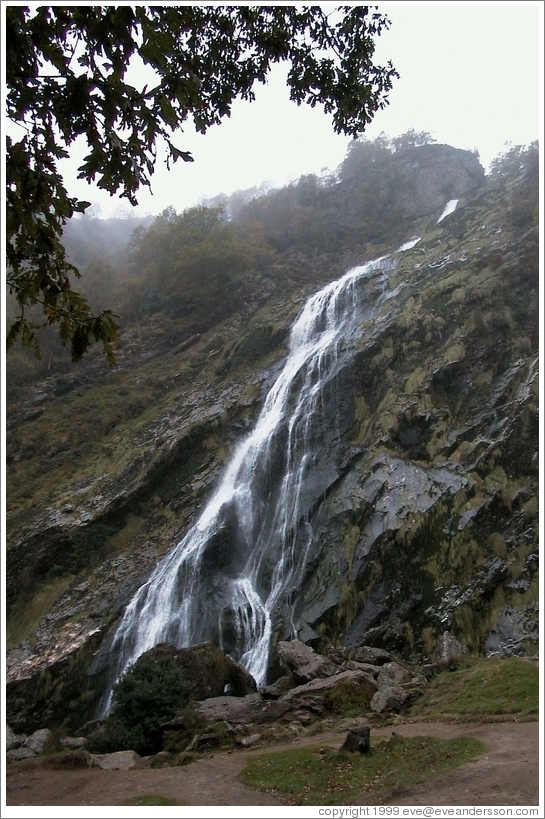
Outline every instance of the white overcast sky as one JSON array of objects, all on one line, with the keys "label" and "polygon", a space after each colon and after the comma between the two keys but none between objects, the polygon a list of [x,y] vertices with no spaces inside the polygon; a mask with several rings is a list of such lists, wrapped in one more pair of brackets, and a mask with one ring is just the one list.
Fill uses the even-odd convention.
[{"label": "white overcast sky", "polygon": [[[376,63],[385,64],[390,58],[400,75],[391,92],[389,106],[377,113],[365,136],[372,139],[382,132],[395,137],[411,128],[430,132],[436,141],[467,149],[478,149],[484,167],[509,144],[526,144],[541,137],[543,84],[543,2],[431,2],[379,2],[379,10],[389,16],[392,26],[377,39]],[[159,213],[170,204],[180,211],[216,194],[258,186],[265,181],[279,187],[304,174],[336,169],[343,159],[350,139],[334,134],[330,118],[317,108],[291,104],[285,82],[286,69],[278,66],[266,87],[257,84],[255,103],[235,102],[230,119],[210,129],[204,136],[192,133],[189,123],[173,142],[181,149],[192,151],[195,160],[193,164],[179,162],[169,171],[159,165],[153,180],[153,195],[141,190],[137,213]],[[110,215],[120,206],[120,201],[77,179],[68,164],[63,168],[70,193],[100,205],[102,217]]]}]

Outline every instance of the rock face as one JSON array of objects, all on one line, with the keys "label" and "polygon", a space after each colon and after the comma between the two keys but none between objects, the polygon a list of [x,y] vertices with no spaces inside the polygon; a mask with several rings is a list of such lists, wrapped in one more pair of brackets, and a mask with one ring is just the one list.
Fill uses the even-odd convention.
[{"label": "rock face", "polygon": [[402,151],[396,155],[399,171],[407,180],[407,188],[411,193],[403,197],[401,201],[402,212],[405,217],[424,217],[435,211],[439,214],[449,200],[467,195],[484,183],[483,170],[476,155],[447,145],[431,144]]},{"label": "rock face", "polygon": [[[301,584],[276,612],[274,642],[280,646],[294,636],[333,658],[336,650],[355,671],[379,679],[357,663],[388,667],[393,656],[429,660],[454,653],[536,654],[538,626],[538,231],[536,225],[509,222],[506,216],[525,179],[483,181],[476,157],[428,145],[429,163],[417,162],[409,151],[398,160],[415,184],[402,203],[409,233],[423,237],[414,247],[396,255],[389,277],[388,295],[362,327],[354,355],[346,359],[331,390],[340,413],[326,419],[316,473],[305,487],[305,524],[313,533]],[[193,521],[237,441],[250,428],[282,358],[287,330],[303,298],[318,287],[313,283],[273,296],[192,343],[191,359],[170,374],[149,414],[102,444],[111,454],[91,448],[84,461],[87,478],[75,481],[63,465],[61,437],[55,442],[60,465],[46,493],[37,475],[32,503],[21,501],[9,513],[8,596],[14,622],[39,590],[52,601],[9,653],[7,709],[10,723],[18,734],[67,720],[76,727],[90,717],[104,687],[109,640],[124,606],[158,561]],[[296,656],[293,644],[282,659],[287,680],[318,686],[330,680],[328,661]],[[58,404],[53,381],[28,398],[29,413],[14,433],[20,436],[19,454],[31,441],[30,431]],[[236,357],[260,328],[270,342],[261,358]],[[390,680],[391,693],[375,699],[376,711],[387,710],[412,683]],[[233,680],[222,672],[201,697],[220,696]],[[447,199],[459,198],[457,210],[436,224]],[[369,248],[369,258],[397,248]],[[277,680],[276,704],[288,695]],[[68,559],[70,572],[57,568]]]}]

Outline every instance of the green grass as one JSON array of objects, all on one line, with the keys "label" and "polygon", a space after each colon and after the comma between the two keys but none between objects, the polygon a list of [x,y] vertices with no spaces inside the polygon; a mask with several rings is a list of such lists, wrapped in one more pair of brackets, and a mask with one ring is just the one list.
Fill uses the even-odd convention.
[{"label": "green grass", "polygon": [[468,659],[458,670],[442,672],[433,679],[425,693],[412,707],[409,712],[410,717],[429,720],[490,721],[512,718],[530,720],[539,718],[539,672],[536,664],[528,660],[513,657],[504,659],[492,658]]},{"label": "green grass", "polygon": [[142,794],[123,801],[119,805],[130,806],[164,806],[181,805],[188,804],[168,797],[157,794]]},{"label": "green grass", "polygon": [[73,574],[66,574],[61,577],[54,578],[45,582],[35,593],[32,599],[17,603],[10,614],[6,627],[6,645],[8,650],[14,648],[23,640],[35,632],[41,619],[50,611],[56,601],[69,586],[73,579]]},{"label": "green grass", "polygon": [[374,745],[368,754],[340,752],[327,748],[316,746],[261,755],[249,760],[240,776],[242,782],[263,791],[274,791],[289,795],[294,805],[356,805],[362,795],[381,795],[446,772],[473,759],[486,751],[486,747],[474,738],[465,737],[447,740],[423,736],[409,738],[397,737],[393,740]]}]

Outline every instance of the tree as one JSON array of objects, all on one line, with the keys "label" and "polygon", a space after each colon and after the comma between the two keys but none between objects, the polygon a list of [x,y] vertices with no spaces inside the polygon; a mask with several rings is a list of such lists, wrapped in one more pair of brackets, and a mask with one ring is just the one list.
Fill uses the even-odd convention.
[{"label": "tree", "polygon": [[[7,285],[16,297],[21,312],[8,331],[8,346],[20,335],[24,343],[37,346],[36,323],[28,319],[27,307],[39,302],[49,324],[57,324],[62,341],[71,344],[72,360],[80,360],[93,338],[102,343],[110,360],[117,340],[115,317],[109,310],[94,316],[85,299],[72,288],[72,278],[80,273],[68,262],[62,242],[62,228],[67,220],[90,205],[70,196],[56,166],[76,139],[83,139],[90,149],[79,169],[79,176],[136,205],[139,187],[150,186],[159,143],[167,145],[167,166],[178,160],[193,161],[191,154],[173,143],[174,133],[189,119],[202,134],[229,114],[234,99],[254,100],[254,82],[264,83],[273,63],[287,60],[290,98],[298,104],[321,105],[332,115],[334,131],[356,136],[388,102],[388,92],[397,73],[389,61],[386,67],[373,65],[374,38],[390,25],[386,17],[370,6],[341,6],[331,15],[319,6],[87,6],[35,6],[6,6],[5,49],[8,118],[24,130],[21,138],[7,137],[6,172]],[[153,87],[136,88],[127,80],[127,70],[136,55],[156,73]]]}]

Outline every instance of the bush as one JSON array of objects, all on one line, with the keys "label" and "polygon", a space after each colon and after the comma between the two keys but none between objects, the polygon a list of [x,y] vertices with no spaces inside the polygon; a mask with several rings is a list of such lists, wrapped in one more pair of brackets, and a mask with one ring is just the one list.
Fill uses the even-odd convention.
[{"label": "bush", "polygon": [[120,750],[133,750],[142,755],[151,755],[161,750],[161,736],[160,725],[171,720],[178,712],[187,706],[189,699],[189,686],[180,669],[169,654],[159,654],[153,650],[141,656],[135,664],[129,668],[114,687],[112,712],[100,729],[89,737],[86,746],[93,753],[109,753]]}]

